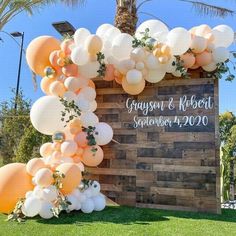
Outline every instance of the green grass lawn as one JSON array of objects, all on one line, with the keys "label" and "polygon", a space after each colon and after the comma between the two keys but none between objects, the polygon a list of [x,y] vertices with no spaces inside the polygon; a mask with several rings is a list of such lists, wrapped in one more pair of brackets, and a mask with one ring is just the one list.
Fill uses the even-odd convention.
[{"label": "green grass lawn", "polygon": [[221,236],[223,235],[232,236],[236,235],[236,211],[230,210],[223,210],[222,215],[170,211],[121,207],[109,206],[103,212],[95,212],[91,214],[83,214],[79,212],[73,212],[69,214],[64,214],[58,219],[45,220],[38,218],[30,219],[23,223],[9,222],[5,222],[6,216],[4,215],[0,215],[0,236],[9,236],[13,235],[20,236],[75,236],[79,235],[94,236],[123,235],[121,236],[134,235],[138,236],[142,235],[173,236]]}]

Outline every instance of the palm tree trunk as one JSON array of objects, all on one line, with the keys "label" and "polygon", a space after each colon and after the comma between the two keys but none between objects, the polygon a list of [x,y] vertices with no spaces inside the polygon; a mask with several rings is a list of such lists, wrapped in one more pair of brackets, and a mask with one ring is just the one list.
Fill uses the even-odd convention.
[{"label": "palm tree trunk", "polygon": [[117,6],[115,20],[115,26],[120,29],[122,33],[127,33],[131,35],[134,35],[136,29],[136,25],[138,20],[137,13],[137,9],[136,0],[117,0]]}]

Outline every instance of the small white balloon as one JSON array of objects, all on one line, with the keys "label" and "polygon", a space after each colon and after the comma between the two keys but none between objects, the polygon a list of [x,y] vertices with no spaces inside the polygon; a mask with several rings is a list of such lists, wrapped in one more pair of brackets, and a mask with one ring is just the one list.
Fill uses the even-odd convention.
[{"label": "small white balloon", "polygon": [[94,139],[95,138],[97,144],[100,145],[105,145],[107,144],[112,140],[113,136],[113,131],[111,127],[111,126],[106,123],[102,122],[100,122],[95,125]]},{"label": "small white balloon", "polygon": [[176,59],[177,58],[173,57],[165,64],[164,69],[167,73],[171,73],[175,71],[176,69]]},{"label": "small white balloon", "polygon": [[79,66],[79,71],[80,75],[84,77],[84,78],[88,78],[88,79],[97,77],[98,75],[98,71],[100,66],[98,61],[91,61],[93,62],[89,62],[82,66]]},{"label": "small white balloon", "polygon": [[149,54],[146,58],[145,63],[148,69],[153,70],[154,70],[158,68],[159,68],[159,64],[160,64],[158,60],[153,54]]},{"label": "small white balloon", "polygon": [[86,197],[87,198],[91,198],[93,195],[93,193],[91,189],[89,188],[85,190],[84,193]]},{"label": "small white balloon", "polygon": [[105,208],[106,204],[105,196],[104,198],[102,195],[98,195],[96,196],[95,196],[92,198],[94,203],[94,210],[97,211],[101,211]]},{"label": "small white balloon", "polygon": [[45,201],[43,201],[41,207],[41,208],[39,212],[40,217],[42,217],[44,219],[51,219],[53,217],[52,208],[53,208],[53,204],[49,202]]},{"label": "small white balloon", "polygon": [[92,127],[96,125],[99,121],[97,116],[92,112],[85,112],[87,113],[82,113],[81,117],[80,117],[82,124],[82,126],[86,127],[86,128],[90,126],[92,126]]},{"label": "small white balloon", "polygon": [[135,65],[135,61],[130,59],[125,59],[120,61],[119,61],[117,65],[117,69],[123,74],[126,74],[129,70],[134,69]]},{"label": "small white balloon", "polygon": [[56,200],[58,195],[58,192],[56,187],[52,185],[48,187],[43,189],[42,194],[42,198],[47,201],[50,202],[52,202]]},{"label": "small white balloon", "polygon": [[135,66],[136,69],[142,71],[145,67],[144,63],[142,62],[137,62]]},{"label": "small white balloon", "polygon": [[145,55],[145,50],[142,48],[137,48],[139,47],[135,48],[131,51],[130,58],[134,60],[135,61],[141,61],[145,59],[146,53]]},{"label": "small white balloon", "polygon": [[92,185],[91,183],[90,188],[92,192],[92,196],[95,196],[99,194],[101,189],[101,187],[99,183],[100,182],[94,181],[92,181]]},{"label": "small white balloon", "polygon": [[142,78],[142,74],[139,70],[135,69],[131,69],[133,70],[129,70],[126,75],[127,82],[130,84],[137,84],[141,82]]},{"label": "small white balloon", "polygon": [[88,64],[89,59],[89,55],[87,51],[81,46],[74,48],[71,54],[71,60],[72,60],[74,64],[76,64],[80,66],[85,65],[87,62]]},{"label": "small white balloon", "polygon": [[39,214],[40,210],[41,210],[42,202],[39,198],[35,197],[29,197],[31,198],[27,198],[24,203],[24,207],[27,215],[25,216],[29,217],[33,217]]},{"label": "small white balloon", "polygon": [[37,187],[36,185],[33,191],[33,195],[36,197],[41,198],[43,193],[43,188],[41,188],[41,187],[37,185]]},{"label": "small white balloon", "polygon": [[89,30],[88,30],[85,28],[81,28],[77,29],[74,35],[74,41],[77,46],[82,45],[84,45],[86,39],[90,34]]},{"label": "small white balloon", "polygon": [[94,202],[93,200],[88,198],[89,199],[86,199],[83,203],[82,201],[81,207],[81,211],[84,213],[89,213],[93,212],[94,208]]},{"label": "small white balloon", "polygon": [[90,102],[90,106],[89,111],[93,112],[96,111],[97,107],[97,103],[95,99],[94,101]]},{"label": "small white balloon", "polygon": [[78,201],[76,197],[73,195],[71,194],[67,196],[67,200],[71,203],[70,204],[68,207],[69,210],[72,211],[76,209]]},{"label": "small white balloon", "polygon": [[229,59],[230,55],[230,54],[227,48],[223,47],[218,47],[216,48],[212,51],[213,62],[214,61],[216,63],[224,62]]},{"label": "small white balloon", "polygon": [[80,96],[77,100],[76,103],[78,107],[82,112],[86,112],[90,110],[90,102],[83,97]]},{"label": "small white balloon", "polygon": [[71,102],[76,100],[76,96],[77,97],[75,93],[71,91],[68,91],[64,93],[63,98],[67,101]]},{"label": "small white balloon", "polygon": [[216,63],[214,62],[211,63],[205,66],[202,66],[203,70],[208,71],[206,72],[211,72],[217,69]]},{"label": "small white balloon", "polygon": [[93,102],[91,101],[95,100],[96,96],[96,92],[94,88],[89,87],[85,87],[81,89],[80,92],[84,97],[84,98],[90,102]]},{"label": "small white balloon", "polygon": [[87,197],[84,193],[80,193],[79,197],[78,198],[79,202],[82,203],[86,201],[87,199]]},{"label": "small white balloon", "polygon": [[77,211],[81,209],[81,202],[77,201],[77,203],[75,209],[76,211],[77,209]]},{"label": "small white balloon", "polygon": [[114,26],[110,24],[103,24],[101,25],[97,28],[96,35],[101,36],[99,37],[103,38],[107,30],[108,31],[110,29],[114,28]]}]

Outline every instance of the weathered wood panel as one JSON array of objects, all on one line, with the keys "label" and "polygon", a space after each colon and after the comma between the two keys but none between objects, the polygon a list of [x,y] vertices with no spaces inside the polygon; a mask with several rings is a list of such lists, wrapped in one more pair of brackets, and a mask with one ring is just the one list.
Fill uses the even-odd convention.
[{"label": "weathered wood panel", "polygon": [[[139,96],[130,96],[125,93],[120,86],[114,83],[96,80],[98,105],[97,114],[101,121],[109,123],[114,128],[114,138],[118,143],[113,142],[103,148],[105,155],[105,159],[98,168],[89,168],[92,177],[100,181],[104,194],[119,204],[141,207],[147,207],[164,209],[187,210],[220,213],[220,187],[219,164],[218,106],[218,82],[208,78],[202,78],[201,72],[195,72],[190,80],[175,78],[169,75],[157,85],[149,84]],[[174,119],[177,115],[182,120],[184,116],[207,116],[208,120],[207,125],[200,124],[191,126],[174,123],[171,127],[167,126],[155,126],[134,128],[134,123],[133,119],[135,115],[141,119],[148,116],[154,119],[161,116],[165,119]],[[129,114],[126,105],[126,100],[130,98],[140,101],[162,101],[166,107],[171,96],[175,107],[171,109],[149,111],[146,115],[141,111],[133,111]],[[188,100],[193,94],[198,99],[212,97],[213,109],[189,108],[185,111],[179,110],[180,97],[185,95]]]}]

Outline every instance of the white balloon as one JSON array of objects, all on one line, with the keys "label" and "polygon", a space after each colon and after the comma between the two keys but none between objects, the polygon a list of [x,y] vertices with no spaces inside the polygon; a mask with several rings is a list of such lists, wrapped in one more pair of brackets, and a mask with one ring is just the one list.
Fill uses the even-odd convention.
[{"label": "white balloon", "polygon": [[101,211],[105,208],[106,204],[105,196],[104,198],[102,195],[98,195],[96,196],[95,196],[92,198],[94,203],[94,210],[97,211]]},{"label": "white balloon", "polygon": [[84,97],[85,99],[91,102],[94,100],[95,100],[96,96],[96,92],[94,88],[89,87],[85,87],[81,89],[80,92]]},{"label": "white balloon", "polygon": [[33,105],[30,112],[30,117],[32,124],[36,130],[37,130],[41,133],[48,135],[53,135],[54,132],[64,130],[64,122],[61,121],[61,111],[64,111],[64,107],[62,103],[60,101],[58,97],[54,96],[44,96],[40,98],[33,104]]},{"label": "white balloon", "polygon": [[149,36],[152,37],[153,37],[155,33],[160,32],[167,32],[169,31],[167,26],[162,22],[158,20],[150,20],[143,22],[137,29],[135,35],[138,39],[141,39],[143,36],[142,32],[143,34],[148,27],[149,31]]},{"label": "white balloon", "polygon": [[102,38],[103,38],[104,34],[105,36],[106,31],[112,28],[114,28],[114,26],[110,24],[104,24],[100,25],[97,29],[96,34]]},{"label": "white balloon", "polygon": [[90,106],[89,111],[93,112],[96,111],[97,107],[97,103],[94,99],[94,101],[90,102]]},{"label": "white balloon", "polygon": [[42,198],[47,201],[52,202],[56,200],[58,195],[58,192],[56,187],[52,185],[48,187],[43,189],[42,194]]},{"label": "white balloon", "polygon": [[87,127],[92,126],[92,127],[99,122],[98,118],[94,113],[90,112],[85,112],[87,113],[82,113],[81,117],[80,118],[82,125],[83,126],[87,128]]},{"label": "white balloon", "polygon": [[33,195],[36,197],[41,198],[43,193],[43,188],[42,188],[39,186],[35,186],[34,190],[33,191]]},{"label": "white balloon", "polygon": [[84,45],[86,39],[90,34],[89,30],[88,30],[85,28],[81,28],[77,29],[74,35],[74,41],[77,46],[82,45]]},{"label": "white balloon", "polygon": [[176,59],[177,58],[173,57],[165,64],[165,68],[164,66],[166,72],[169,73],[171,73],[175,71],[176,69]]},{"label": "white balloon", "polygon": [[99,183],[100,182],[95,181],[94,180],[90,186],[90,188],[92,192],[92,196],[95,196],[99,194],[101,189],[101,187]]},{"label": "white balloon", "polygon": [[80,46],[79,46],[74,49],[73,50],[71,54],[71,60],[72,60],[74,64],[76,64],[80,66],[85,65],[87,62],[88,64],[89,59],[89,55],[87,51],[84,47]]},{"label": "white balloon", "polygon": [[157,69],[158,67],[159,69],[160,64],[158,60],[153,54],[150,54],[146,57],[145,62],[145,63],[148,69],[153,70]]},{"label": "white balloon", "polygon": [[124,59],[128,59],[133,48],[132,45],[133,37],[130,35],[126,33],[122,33],[115,37],[112,43],[112,55],[118,59],[120,60]]},{"label": "white balloon", "polygon": [[83,112],[86,112],[90,110],[90,102],[83,97],[81,95],[77,100],[76,105],[77,103],[78,108]]},{"label": "white balloon", "polygon": [[180,71],[178,70],[176,70],[172,72],[172,76],[173,75],[176,77],[181,77],[182,75]]},{"label": "white balloon", "polygon": [[105,145],[107,144],[112,140],[113,136],[113,131],[111,127],[111,126],[106,123],[102,122],[100,122],[95,125],[95,129],[94,136],[97,144],[100,145]]},{"label": "white balloon", "polygon": [[69,77],[65,79],[64,84],[67,89],[72,92],[74,92],[78,91],[78,90],[80,87],[80,83],[79,78],[73,77]]},{"label": "white balloon", "polygon": [[40,210],[41,210],[42,202],[39,198],[35,197],[29,197],[31,198],[27,198],[24,203],[24,207],[27,215],[25,216],[29,217],[33,217],[39,214]]},{"label": "white balloon", "polygon": [[127,82],[130,84],[137,84],[141,82],[142,78],[142,74],[139,70],[135,69],[131,69],[133,70],[129,70],[126,75]]},{"label": "white balloon", "polygon": [[85,190],[84,193],[86,197],[87,198],[91,198],[93,195],[93,193],[91,189],[89,188]]},{"label": "white balloon", "polygon": [[61,159],[61,163],[74,163],[73,158],[69,157],[62,157]]},{"label": "white balloon", "polygon": [[64,93],[63,98],[68,101],[70,102],[75,101],[77,96],[76,95],[75,93],[71,91],[68,91]]},{"label": "white balloon", "polygon": [[217,67],[215,62],[213,62],[205,66],[202,66],[203,70],[208,71],[206,72],[211,72],[215,70],[216,70]]},{"label": "white balloon", "polygon": [[214,37],[213,44],[217,47],[228,47],[233,43],[234,39],[234,32],[232,28],[226,25],[219,25],[214,28],[213,27],[212,33]]},{"label": "white balloon", "polygon": [[89,79],[88,78],[80,77],[78,79],[79,82],[78,85],[79,88],[87,87],[89,83]]},{"label": "white balloon", "polygon": [[77,203],[75,209],[76,211],[77,209],[77,211],[81,209],[81,202],[77,201]]},{"label": "white balloon", "polygon": [[166,43],[167,39],[168,32],[167,31],[165,32],[158,32],[153,35],[153,38],[157,40],[159,43]]},{"label": "white balloon", "polygon": [[107,30],[106,31],[103,37],[104,37],[104,40],[107,40],[111,42],[115,39],[114,38],[120,34],[121,34],[121,32],[118,28],[114,27],[111,28]]},{"label": "white balloon", "polygon": [[71,203],[68,207],[69,210],[72,211],[76,209],[78,200],[77,199],[76,197],[71,194],[67,196],[67,200]]},{"label": "white balloon", "polygon": [[53,216],[53,214],[51,210],[53,208],[53,204],[49,202],[45,201],[43,201],[41,207],[39,214],[41,218],[42,217],[44,219],[51,219]]},{"label": "white balloon", "polygon": [[82,203],[86,201],[87,199],[87,197],[84,193],[80,193],[79,197],[78,198],[79,202]]},{"label": "white balloon", "polygon": [[117,67],[118,71],[124,74],[126,74],[129,70],[134,69],[135,65],[135,61],[130,59],[126,59],[119,61],[117,65]]},{"label": "white balloon", "polygon": [[131,56],[130,54],[131,59],[133,59],[135,61],[140,61],[144,60],[145,56],[146,56],[145,51],[143,48],[137,48],[139,47],[135,48],[131,51]]},{"label": "white balloon", "polygon": [[224,62],[228,59],[229,59],[230,54],[227,48],[223,47],[218,47],[216,48],[212,51],[213,62],[214,61],[216,63]]},{"label": "white balloon", "polygon": [[137,62],[135,66],[136,69],[142,71],[145,67],[144,63],[142,62]]},{"label": "white balloon", "polygon": [[156,83],[162,80],[164,77],[166,73],[165,71],[159,69],[157,70],[149,70],[148,73],[147,78],[146,76],[145,80],[151,83]]},{"label": "white balloon", "polygon": [[26,191],[25,198],[29,198],[29,197],[33,196],[33,191],[28,191],[27,193]]},{"label": "white balloon", "polygon": [[94,203],[92,199],[86,199],[83,203],[82,201],[81,207],[81,211],[84,213],[89,213],[93,212],[94,208]]},{"label": "white balloon", "polygon": [[179,55],[183,54],[189,49],[191,42],[191,34],[185,29],[181,27],[178,27],[173,29],[168,33],[167,38],[167,45],[171,47],[172,53],[174,55]]},{"label": "white balloon", "polygon": [[100,66],[98,61],[93,61],[91,62],[91,61],[82,66],[79,66],[79,71],[80,75],[86,78],[91,79],[89,78],[94,78],[98,76],[98,71]]}]

